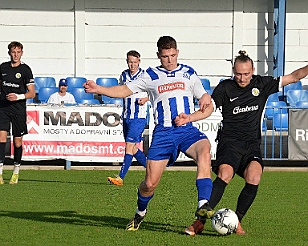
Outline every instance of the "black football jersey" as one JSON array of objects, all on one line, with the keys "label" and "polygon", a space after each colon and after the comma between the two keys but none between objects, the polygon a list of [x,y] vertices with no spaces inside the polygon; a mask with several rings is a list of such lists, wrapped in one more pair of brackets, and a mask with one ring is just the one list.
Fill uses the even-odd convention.
[{"label": "black football jersey", "polygon": [[221,110],[223,119],[222,121],[221,138],[227,137],[229,138],[243,140],[255,140],[261,138],[261,119],[265,105],[269,95],[279,91],[279,78],[275,78],[270,76],[264,76],[254,75],[251,80],[249,85],[244,88],[238,86],[237,82],[231,79],[225,80],[219,83],[212,93],[212,97],[215,103],[216,108]]},{"label": "black football jersey", "polygon": [[6,99],[6,95],[10,93],[23,94],[27,93],[27,86],[30,84],[34,84],[33,74],[29,66],[23,63],[16,67],[11,66],[10,62],[5,62],[0,65],[0,78],[1,82],[0,101],[0,108],[4,108],[10,112],[18,114],[26,114],[26,100],[20,100],[12,102]]}]

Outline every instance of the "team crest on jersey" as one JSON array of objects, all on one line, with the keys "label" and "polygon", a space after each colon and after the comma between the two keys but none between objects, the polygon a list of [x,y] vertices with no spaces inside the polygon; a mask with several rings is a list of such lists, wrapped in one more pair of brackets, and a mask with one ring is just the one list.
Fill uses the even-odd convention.
[{"label": "team crest on jersey", "polygon": [[258,88],[253,88],[252,91],[252,95],[255,96],[259,96],[260,92]]},{"label": "team crest on jersey", "polygon": [[183,72],[183,77],[189,79],[190,79],[190,75],[189,74],[185,72],[184,74]]},{"label": "team crest on jersey", "polygon": [[15,76],[17,79],[21,78],[21,74],[20,73],[16,73]]}]

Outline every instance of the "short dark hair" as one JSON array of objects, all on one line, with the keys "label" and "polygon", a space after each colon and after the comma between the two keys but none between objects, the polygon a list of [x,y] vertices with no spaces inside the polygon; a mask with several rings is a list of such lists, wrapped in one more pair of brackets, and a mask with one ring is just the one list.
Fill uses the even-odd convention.
[{"label": "short dark hair", "polygon": [[9,51],[13,48],[19,47],[22,51],[23,50],[23,46],[20,42],[16,41],[12,41],[8,46],[8,49]]},{"label": "short dark hair", "polygon": [[162,36],[162,38],[161,36],[157,42],[157,47],[159,52],[160,52],[164,49],[170,49],[172,48],[177,49],[177,43],[175,39],[173,37],[169,36]]},{"label": "short dark hair", "polygon": [[253,61],[248,55],[247,53],[246,55],[246,51],[242,50],[241,49],[238,53],[239,55],[235,58],[233,66],[236,66],[234,65],[238,62],[243,63],[247,62],[251,62],[252,67],[254,67]]},{"label": "short dark hair", "polygon": [[131,50],[127,52],[127,59],[128,57],[128,56],[132,56],[138,58],[140,58],[140,53],[135,50]]}]

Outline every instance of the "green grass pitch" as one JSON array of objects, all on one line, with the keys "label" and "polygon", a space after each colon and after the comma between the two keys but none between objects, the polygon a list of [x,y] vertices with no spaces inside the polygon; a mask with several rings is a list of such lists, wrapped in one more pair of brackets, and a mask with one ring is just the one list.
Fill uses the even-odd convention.
[{"label": "green grass pitch", "polygon": [[[210,221],[206,223],[203,233],[194,237],[187,236],[183,232],[186,226],[192,223],[197,203],[197,193],[195,185],[195,171],[165,171],[153,198],[148,207],[148,213],[138,231],[125,231],[126,224],[133,217],[136,208],[137,188],[144,175],[144,171],[129,171],[124,181],[123,188],[108,184],[107,177],[118,172],[102,170],[21,170],[19,184],[15,185],[8,185],[11,171],[4,170],[5,185],[1,185],[0,226],[0,245],[45,245],[141,245],[145,246],[186,245],[251,245],[308,245],[307,221],[308,215],[307,200],[308,182],[308,172],[265,172],[261,181],[258,194],[254,203],[241,223],[248,234],[244,236],[233,235],[227,236],[220,236],[211,229]],[[243,185],[243,180],[236,176],[227,188],[223,198],[215,209],[226,207],[234,210],[236,205],[237,197]]]}]

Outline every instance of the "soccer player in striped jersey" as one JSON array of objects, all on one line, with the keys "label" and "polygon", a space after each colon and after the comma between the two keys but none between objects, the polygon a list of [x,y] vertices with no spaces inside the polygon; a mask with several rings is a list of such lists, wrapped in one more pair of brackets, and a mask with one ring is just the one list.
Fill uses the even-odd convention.
[{"label": "soccer player in striped jersey", "polygon": [[[132,163],[133,157],[135,157],[137,161],[145,167],[146,165],[146,157],[144,153],[138,147],[137,149],[136,143],[140,143],[142,139],[142,135],[146,124],[147,108],[146,102],[148,101],[148,97],[146,92],[139,92],[124,98],[123,111],[122,117],[123,119],[123,132],[125,140],[125,153],[123,163],[119,173],[116,177],[108,177],[108,181],[113,184],[119,186],[123,186],[123,180],[128,170]],[[140,53],[134,50],[132,50],[127,53],[127,60],[128,69],[124,70],[121,75],[119,80],[119,84],[129,84],[137,78],[141,76],[144,71],[139,67],[140,63]]]},{"label": "soccer player in striped jersey", "polygon": [[[213,109],[211,98],[204,89],[201,82],[194,69],[187,65],[179,64],[177,60],[179,52],[175,38],[168,36],[159,37],[157,44],[157,56],[160,61],[161,65],[153,68],[148,68],[141,77],[130,83],[121,86],[107,87],[98,86],[93,80],[87,81],[84,85],[86,92],[102,94],[112,97],[124,98],[137,92],[147,92],[154,111],[154,120],[156,125],[154,130],[151,144],[148,152],[145,179],[139,184],[138,194],[137,209],[134,217],[125,228],[134,231],[138,229],[146,214],[149,201],[153,198],[155,189],[159,183],[161,177],[166,166],[174,163],[180,151],[184,153],[196,161],[197,167],[196,183],[198,195],[198,204],[196,216],[209,217],[213,216],[213,210],[208,210],[208,201],[212,192],[210,143],[206,135],[193,126],[191,122],[206,118],[212,113]],[[199,100],[200,109],[195,112],[193,100],[194,96]]]}]

